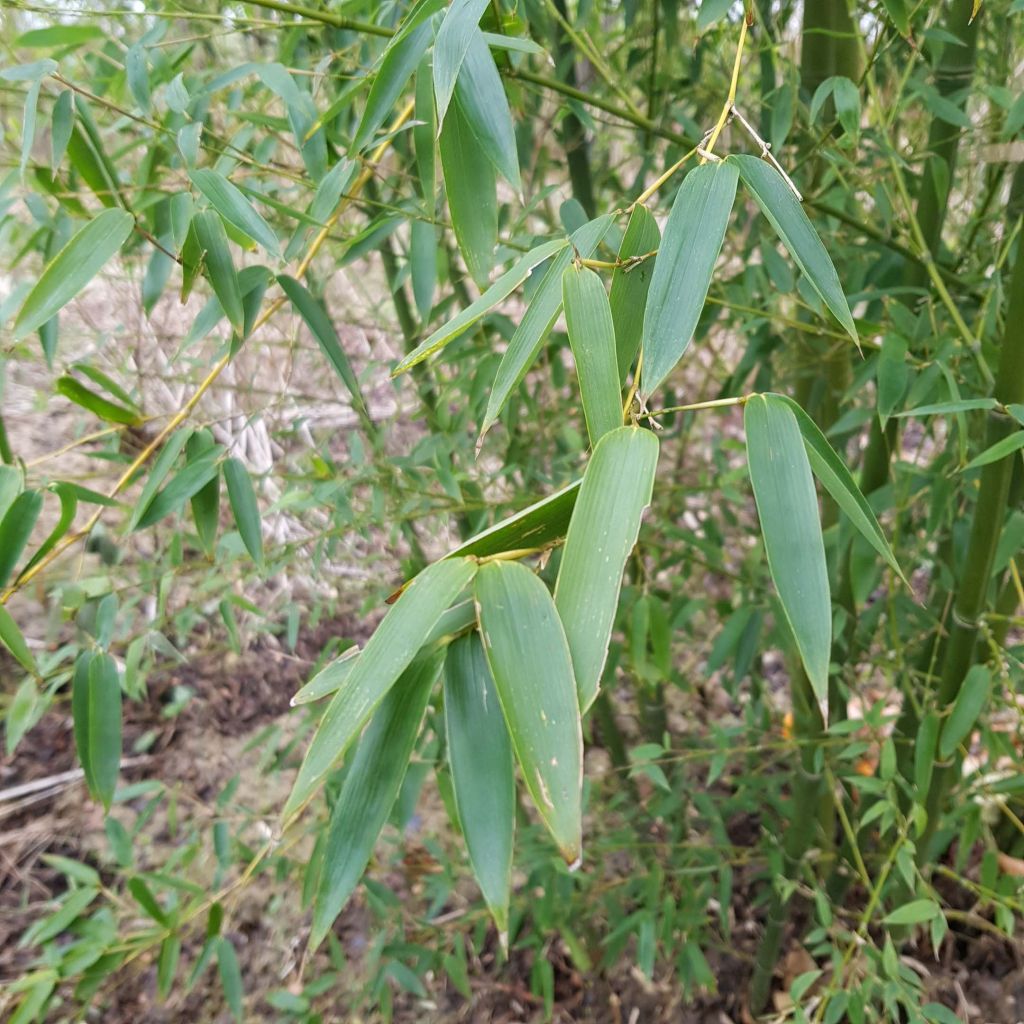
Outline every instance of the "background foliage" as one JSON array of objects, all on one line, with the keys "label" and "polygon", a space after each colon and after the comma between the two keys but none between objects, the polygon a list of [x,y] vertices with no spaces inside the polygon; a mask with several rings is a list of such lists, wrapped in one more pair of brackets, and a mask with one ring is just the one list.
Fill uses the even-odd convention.
[{"label": "background foliage", "polygon": [[462,1014],[591,1020],[778,1017],[813,1022],[1016,1020],[1022,1015],[1015,963],[1024,861],[1020,766],[1021,452],[1024,447],[1024,110],[1021,0],[754,2],[472,0],[304,5],[264,0],[230,5],[7,5],[3,13],[2,350],[0,369],[0,639],[3,655],[1,1011],[12,1021],[102,1019],[453,1019]]}]

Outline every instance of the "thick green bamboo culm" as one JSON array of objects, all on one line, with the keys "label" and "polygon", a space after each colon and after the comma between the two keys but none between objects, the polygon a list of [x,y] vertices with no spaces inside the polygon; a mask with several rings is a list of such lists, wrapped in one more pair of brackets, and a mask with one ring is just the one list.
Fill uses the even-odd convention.
[{"label": "thick green bamboo culm", "polygon": [[[969,670],[977,658],[977,641],[988,598],[995,556],[1006,516],[1012,476],[1019,454],[1014,453],[983,468],[972,522],[970,538],[954,606],[952,627],[945,651],[937,698],[938,708],[943,711],[952,705]],[[1009,290],[1009,297],[994,396],[1003,405],[1024,402],[1024,250],[1019,244]],[[948,793],[957,777],[960,759],[954,758],[952,762],[938,766],[925,801],[928,815],[925,831],[918,845],[918,857],[923,864],[928,861],[931,843]],[[1019,427],[1007,414],[997,410],[989,414],[986,446],[992,445]]]}]

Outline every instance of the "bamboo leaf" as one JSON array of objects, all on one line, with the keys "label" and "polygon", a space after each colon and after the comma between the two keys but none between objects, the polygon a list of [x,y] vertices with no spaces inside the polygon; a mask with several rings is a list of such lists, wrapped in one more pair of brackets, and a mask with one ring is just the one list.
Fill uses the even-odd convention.
[{"label": "bamboo leaf", "polygon": [[480,567],[475,584],[475,597],[487,659],[526,787],[566,863],[575,864],[582,857],[582,732],[572,664],[566,638],[551,596],[542,581],[527,568],[517,562],[492,562]]},{"label": "bamboo leaf", "polygon": [[19,579],[45,557],[56,545],[69,529],[76,513],[78,502],[78,496],[75,490],[68,484],[59,482],[49,486],[51,490],[57,494],[61,505],[61,511],[57,522],[44,542],[34,553],[20,574]]},{"label": "bamboo leaf", "polygon": [[942,720],[935,711],[926,714],[922,720],[915,738],[914,747],[914,781],[917,791],[916,802],[924,806],[930,787],[936,759],[936,752]]},{"label": "bamboo leaf", "polygon": [[1024,448],[1024,431],[1018,430],[994,443],[964,466],[962,471],[966,472],[998,461]]},{"label": "bamboo leaf", "polygon": [[[199,541],[208,557],[212,558],[214,553],[217,529],[219,524],[220,477],[218,473],[190,498],[190,504]],[[213,436],[207,429],[196,431],[189,437],[186,447],[186,457],[189,462],[193,462],[215,446]]]},{"label": "bamboo leaf", "polygon": [[112,801],[118,777],[122,749],[121,702],[121,689],[117,665],[111,655],[103,653],[93,656],[88,669],[88,750],[94,794],[108,809]]},{"label": "bamboo leaf", "polygon": [[238,531],[247,550],[257,565],[263,565],[263,544],[261,520],[257,501],[250,477],[244,465],[236,458],[228,458],[223,464],[223,472],[229,501]]},{"label": "bamboo leaf", "polygon": [[998,407],[999,403],[993,398],[977,398],[946,402],[926,405],[896,413],[894,418],[921,417],[935,415],[952,415],[975,410],[992,410]]},{"label": "bamboo leaf", "polygon": [[401,788],[431,690],[440,670],[443,652],[438,650],[417,659],[406,669],[376,710],[358,746],[332,813],[328,829],[321,876],[315,903],[309,948],[315,949],[322,941],[358,883],[368,863],[378,836],[389,815]]},{"label": "bamboo leaf", "polygon": [[4,606],[0,604],[0,641],[21,666],[34,675],[38,675],[38,669],[34,658],[18,625]]},{"label": "bamboo leaf", "polygon": [[726,161],[735,163],[744,182],[763,213],[772,225],[808,282],[859,348],[859,340],[855,324],[837,274],[828,253],[792,191],[779,173],[761,158],[748,155],[732,155]]},{"label": "bamboo leaf", "polygon": [[940,906],[932,900],[926,899],[919,899],[906,904],[892,911],[883,919],[883,923],[892,926],[906,926],[924,923],[941,915],[942,911]]},{"label": "bamboo leaf", "polygon": [[492,268],[498,233],[498,214],[495,170],[473,133],[459,103],[455,102],[441,129],[439,150],[452,224],[460,250],[472,278],[481,288],[486,285]]},{"label": "bamboo leaf", "polygon": [[449,553],[448,557],[471,555],[480,557],[512,551],[541,549],[565,536],[579,493],[581,481],[576,481],[559,491],[541,500],[474,536]]},{"label": "bamboo leaf", "polygon": [[620,427],[602,437],[589,461],[569,526],[554,595],[572,657],[580,709],[585,713],[596,698],[608,651],[626,561],[636,542],[643,513],[650,503],[659,453],[659,442],[652,432],[634,427]]},{"label": "bamboo leaf", "polygon": [[110,209],[102,212],[78,231],[48,265],[25,299],[15,321],[13,330],[15,341],[41,327],[78,294],[119,250],[131,234],[134,222],[130,213],[120,209]]},{"label": "bamboo leaf", "polygon": [[148,504],[138,517],[134,529],[144,529],[168,515],[176,512],[193,496],[209,483],[220,471],[219,457],[223,452],[223,446],[217,445],[195,461],[186,465]]},{"label": "bamboo leaf", "polygon": [[193,169],[188,174],[193,183],[222,217],[245,235],[262,245],[267,252],[276,257],[280,255],[280,243],[274,232],[245,196],[231,181],[214,169]]},{"label": "bamboo leaf", "polygon": [[621,426],[623,417],[614,328],[608,297],[600,278],[594,271],[571,263],[562,274],[563,301],[569,342],[575,360],[588,436],[593,447],[607,433]]},{"label": "bamboo leaf", "polygon": [[235,1019],[240,1022],[244,1020],[243,991],[243,981],[240,967],[233,944],[226,936],[218,936],[215,941],[219,975],[226,1001]]},{"label": "bamboo leaf", "polygon": [[803,438],[791,407],[771,396],[754,395],[746,402],[744,419],[749,471],[758,510],[770,572],[810,682],[820,703],[826,701],[831,639],[831,602],[817,498]]},{"label": "bamboo leaf", "polygon": [[349,648],[327,665],[294,694],[289,703],[294,706],[311,703],[337,691],[349,676],[354,668],[360,650],[356,645]]},{"label": "bamboo leaf", "polygon": [[445,325],[434,332],[402,360],[391,373],[394,377],[410,369],[447,345],[465,332],[521,285],[535,267],[568,247],[568,240],[560,239],[543,243],[522,256],[506,271],[476,300],[464,309]]},{"label": "bamboo leaf", "polygon": [[238,277],[229,251],[227,237],[221,217],[211,209],[196,213],[192,221],[196,239],[202,252],[207,277],[224,312],[233,328],[241,337],[244,333],[244,311]]},{"label": "bamboo leaf", "polygon": [[474,874],[496,924],[503,947],[507,945],[508,913],[516,809],[513,754],[509,734],[479,635],[475,632],[455,640],[449,647],[445,667],[444,702],[446,736],[456,804]]},{"label": "bamboo leaf", "polygon": [[366,406],[359,383],[330,318],[323,306],[317,301],[301,282],[287,275],[278,275],[278,281],[327,358],[349,392],[357,407],[366,413]]},{"label": "bamboo leaf", "polygon": [[13,500],[0,521],[0,586],[5,585],[18,562],[39,516],[43,502],[43,495],[34,489],[21,493]]},{"label": "bamboo leaf", "polygon": [[652,394],[678,362],[689,345],[704,307],[715,264],[720,253],[736,191],[739,173],[734,165],[727,161],[700,165],[686,175],[678,191],[664,231],[651,281],[643,322],[643,353],[642,384],[644,395]]},{"label": "bamboo leaf", "polygon": [[814,474],[861,534],[906,584],[906,579],[890,546],[869,504],[846,466],[816,424],[798,404],[786,396],[772,394],[767,396],[770,400],[783,403],[793,412],[803,438],[807,454]]},{"label": "bamboo leaf", "polygon": [[443,125],[462,65],[488,0],[453,0],[437,33],[434,46],[433,73],[438,123]]},{"label": "bamboo leaf", "polygon": [[54,179],[65,155],[74,124],[75,115],[73,101],[73,94],[70,89],[66,89],[59,94],[54,104],[51,117],[51,174]]},{"label": "bamboo leaf", "polygon": [[81,652],[76,659],[72,679],[72,708],[73,732],[78,758],[83,771],[87,787],[92,794],[97,790],[90,751],[90,733],[89,726],[90,704],[89,682],[91,662],[96,655],[90,650]]},{"label": "bamboo leaf", "polygon": [[337,692],[324,715],[310,745],[283,813],[286,820],[303,805],[318,784],[342,755],[397,679],[408,667],[430,633],[459,594],[472,581],[477,565],[468,559],[441,560],[427,568],[406,587],[367,643],[345,686]]},{"label": "bamboo leaf", "polygon": [[438,0],[421,3],[406,17],[398,34],[390,40],[375,71],[363,114],[352,143],[352,152],[358,152],[366,147],[391,111],[413,73],[420,62],[432,38],[432,28],[429,17],[443,6]]},{"label": "bamboo leaf", "polygon": [[149,114],[151,105],[151,98],[149,76],[144,48],[138,44],[130,46],[125,55],[125,70],[127,84],[134,100],[144,114]]},{"label": "bamboo leaf", "polygon": [[501,78],[489,48],[478,28],[474,28],[457,81],[455,94],[456,100],[469,126],[494,169],[517,190],[521,190],[519,165],[513,121]]},{"label": "bamboo leaf", "polygon": [[537,357],[545,339],[557,320],[562,308],[562,276],[573,257],[573,249],[582,258],[589,258],[611,226],[612,217],[605,215],[584,225],[571,235],[572,248],[563,250],[549,266],[503,356],[497,372],[480,433],[481,437],[488,431],[500,414],[511,393],[519,384]]},{"label": "bamboo leaf", "polygon": [[155,497],[190,435],[190,431],[186,429],[178,429],[167,440],[154,462],[132,514],[127,527],[130,532],[138,528],[139,521]]},{"label": "bamboo leaf", "polygon": [[123,424],[134,424],[139,422],[141,413],[136,409],[123,406],[110,401],[88,388],[73,377],[64,374],[55,384],[55,390],[73,402],[105,421]]},{"label": "bamboo leaf", "polygon": [[[618,369],[620,382],[624,382],[640,348],[644,318],[640,311],[645,310],[655,261],[653,256],[638,264],[617,267],[613,272],[610,293],[610,304],[615,331]],[[646,206],[638,205],[633,208],[618,253],[618,262],[623,263],[656,251],[659,247],[661,236],[657,222]]]},{"label": "bamboo leaf", "polygon": [[988,700],[991,689],[991,674],[987,666],[976,663],[968,672],[961,684],[951,711],[941,731],[938,746],[938,757],[944,761],[952,757],[959,746],[969,735]]}]

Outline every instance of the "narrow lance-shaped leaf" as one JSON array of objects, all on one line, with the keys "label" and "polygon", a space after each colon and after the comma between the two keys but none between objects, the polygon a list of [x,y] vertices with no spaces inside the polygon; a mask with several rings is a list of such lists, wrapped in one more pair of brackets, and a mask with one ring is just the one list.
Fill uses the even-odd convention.
[{"label": "narrow lance-shaped leaf", "polygon": [[977,664],[970,669],[963,680],[948,718],[942,729],[938,745],[938,757],[944,761],[951,758],[963,740],[967,738],[988,701],[991,688],[991,674],[987,665]]},{"label": "narrow lance-shaped leaf", "polygon": [[757,157],[749,155],[732,155],[725,162],[735,164],[744,182],[763,213],[772,225],[809,283],[853,340],[860,346],[856,328],[836,271],[826,250],[796,197],[780,174],[766,162]]},{"label": "narrow lance-shaped leaf", "polygon": [[92,651],[84,651],[76,658],[72,679],[72,709],[73,731],[78,758],[83,771],[87,787],[91,793],[95,792],[96,786],[90,750],[90,731],[89,727],[90,707],[90,695],[89,690],[90,668],[93,658],[97,656]]},{"label": "narrow lance-shaped leaf", "polygon": [[472,131],[459,105],[456,101],[445,120],[440,135],[439,150],[452,224],[460,250],[471,276],[480,287],[485,286],[491,272],[498,234],[498,214],[495,170]]},{"label": "narrow lance-shaped leaf", "polygon": [[108,808],[112,801],[118,777],[122,749],[121,692],[118,668],[110,654],[96,654],[90,663],[88,685],[88,748],[95,796]]},{"label": "narrow lance-shaped leaf", "polygon": [[562,275],[572,259],[575,251],[582,258],[589,258],[611,226],[612,217],[605,215],[587,223],[571,235],[572,248],[561,252],[548,268],[506,350],[497,371],[480,433],[482,437],[495,422],[513,390],[517,387],[537,357],[547,336],[553,327],[562,309]]},{"label": "narrow lance-shaped leaf", "polygon": [[564,628],[572,658],[580,708],[585,712],[596,698],[609,647],[625,563],[636,542],[643,513],[651,501],[660,445],[653,432],[635,427],[621,427],[605,435],[595,449],[587,468],[569,527],[553,598]]},{"label": "narrow lance-shaped leaf", "polygon": [[224,462],[223,471],[229,501],[238,531],[249,554],[258,565],[263,565],[263,544],[261,519],[254,489],[246,468],[237,458],[229,458]]},{"label": "narrow lance-shaped leaf", "polygon": [[474,536],[449,553],[448,557],[471,555],[480,557],[512,551],[524,551],[541,549],[565,536],[579,493],[581,481],[576,481],[561,490],[541,500]]},{"label": "narrow lance-shaped leaf", "polygon": [[358,883],[372,854],[373,848],[400,791],[431,690],[440,669],[443,652],[436,651],[418,659],[407,668],[376,710],[364,735],[360,740],[331,816],[310,935],[310,948],[315,949],[323,939]]},{"label": "narrow lance-shaped leaf", "polygon": [[287,275],[278,275],[278,282],[313,335],[321,349],[344,384],[358,408],[366,414],[366,406],[358,380],[353,370],[332,322],[326,311],[300,281]]},{"label": "narrow lance-shaped leaf", "polygon": [[496,171],[518,191],[521,187],[517,149],[513,121],[502,82],[490,50],[479,29],[474,29],[456,85],[456,100],[472,131]]},{"label": "narrow lance-shaped leaf", "polygon": [[[220,475],[216,474],[213,478],[191,497],[190,502],[193,518],[200,543],[209,558],[213,556],[219,519],[220,487]],[[214,446],[213,434],[208,430],[204,429],[193,432],[187,443],[187,457],[190,462],[199,458]]]},{"label": "narrow lance-shaped leaf", "polygon": [[451,321],[433,333],[402,360],[391,373],[393,377],[405,372],[444,347],[475,324],[523,283],[533,269],[545,260],[567,248],[569,243],[564,238],[543,243],[517,259],[514,264],[491,284],[482,295],[454,317]]},{"label": "narrow lance-shaped leaf", "polygon": [[286,820],[302,806],[325,775],[343,754],[377,706],[411,662],[429,634],[459,594],[472,581],[477,565],[469,559],[441,560],[427,568],[408,585],[371,637],[346,683],[333,698],[313,738],[283,813]]},{"label": "narrow lance-shaped leaf", "polygon": [[746,402],[744,419],[749,471],[759,515],[769,567],[779,598],[809,679],[819,702],[826,702],[831,639],[831,602],[818,503],[807,453],[797,421],[788,404],[772,396],[754,395]]},{"label": "narrow lance-shaped leaf", "polygon": [[25,299],[14,323],[14,337],[16,341],[42,326],[82,290],[108,261],[117,253],[132,232],[134,221],[131,214],[121,209],[109,209],[99,214],[76,233],[48,265]]},{"label": "narrow lance-shaped leaf", "polygon": [[128,531],[136,529],[141,518],[155,497],[190,435],[190,431],[186,429],[179,429],[168,438],[153,464],[128,524]]},{"label": "narrow lance-shaped leaf", "polygon": [[241,191],[229,180],[216,170],[203,168],[190,171],[189,175],[193,183],[208,200],[214,208],[226,221],[261,245],[273,256],[280,255],[280,244],[274,232]]},{"label": "narrow lance-shaped leaf", "polygon": [[209,483],[220,471],[219,458],[223,452],[223,447],[218,445],[187,465],[171,479],[167,486],[156,495],[139,516],[134,529],[142,529],[177,511],[193,496]]},{"label": "narrow lance-shaped leaf", "polygon": [[74,116],[73,93],[69,88],[60,93],[53,106],[51,124],[51,175],[54,179],[66,152],[74,124]]},{"label": "narrow lance-shaped leaf", "polygon": [[196,214],[192,221],[196,239],[202,252],[207,276],[224,312],[235,331],[241,336],[244,331],[244,312],[238,278],[228,246],[227,236],[220,216],[215,212],[208,210]]},{"label": "narrow lance-shaped leaf", "polygon": [[720,253],[735,195],[738,178],[737,169],[727,161],[700,165],[686,175],[678,191],[664,231],[651,281],[643,322],[643,351],[642,384],[644,395],[652,394],[678,362],[689,345],[704,307],[715,264]]},{"label": "narrow lance-shaped leaf", "polygon": [[622,425],[622,398],[619,382],[613,323],[607,294],[598,275],[588,268],[570,264],[562,274],[563,300],[568,336],[575,362],[580,386],[583,409],[591,445],[596,445],[602,436]]},{"label": "narrow lance-shaped leaf", "polygon": [[[633,207],[618,253],[619,262],[627,265],[617,267],[613,272],[609,298],[615,331],[619,380],[624,382],[640,348],[643,328],[643,316],[656,258],[648,255],[658,249],[660,242],[660,230],[654,217],[644,205]],[[649,257],[641,262],[629,266],[628,261],[643,256]]]},{"label": "narrow lance-shaped leaf", "polygon": [[450,644],[445,667],[444,703],[447,744],[457,809],[474,874],[496,925],[503,945],[507,945],[508,913],[516,807],[513,756],[509,734],[479,635],[474,632]]},{"label": "narrow lance-shaped leaf", "polygon": [[5,585],[18,562],[23,552],[41,511],[43,500],[42,494],[34,489],[20,494],[13,500],[0,522],[0,586]]},{"label": "narrow lance-shaped leaf", "polygon": [[58,521],[46,539],[34,553],[19,575],[19,579],[37,564],[54,548],[70,527],[77,510],[78,500],[77,493],[68,484],[58,482],[49,487],[57,494],[60,501],[61,509]]},{"label": "narrow lance-shaped leaf", "polygon": [[55,390],[73,402],[100,418],[109,422],[125,424],[135,424],[140,420],[140,414],[137,409],[129,408],[110,401],[87,387],[71,376],[65,374],[55,383]]},{"label": "narrow lance-shaped leaf", "polygon": [[22,666],[27,671],[34,674],[38,674],[38,670],[35,660],[21,631],[16,622],[4,606],[0,604],[0,642]]},{"label": "narrow lance-shaped leaf", "polygon": [[798,404],[786,396],[771,394],[771,400],[782,402],[793,412],[802,435],[812,470],[821,483],[861,534],[901,578],[907,582],[895,556],[869,504],[846,466],[817,425]]},{"label": "narrow lance-shaped leaf", "polygon": [[483,12],[487,6],[488,0],[453,0],[437,33],[434,46],[433,72],[438,122],[443,125],[462,65]]},{"label": "narrow lance-shaped leaf", "polygon": [[570,653],[558,614],[545,584],[525,566],[516,562],[492,562],[481,567],[476,579],[475,596],[486,654],[524,782],[542,818],[567,863],[576,864],[582,856],[582,737],[580,715]]}]

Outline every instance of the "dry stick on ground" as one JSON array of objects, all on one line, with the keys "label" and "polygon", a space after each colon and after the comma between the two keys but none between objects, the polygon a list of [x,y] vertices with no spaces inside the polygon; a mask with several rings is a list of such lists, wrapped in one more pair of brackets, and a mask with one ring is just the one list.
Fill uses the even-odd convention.
[{"label": "dry stick on ground", "polygon": [[[339,219],[357,197],[375,172],[376,166],[390,147],[396,132],[412,116],[414,105],[410,102],[403,108],[390,127],[387,138],[374,150],[366,166],[354,183],[350,192],[342,199],[337,208],[316,236],[305,256],[296,269],[296,277],[303,277]],[[120,494],[168,437],[182,424],[231,361],[233,355],[229,352],[220,358],[189,399],[128,467],[109,492],[108,497],[113,498]],[[0,595],[0,604],[5,604],[14,593],[46,568],[65,551],[87,536],[102,518],[102,505],[87,521],[81,529],[67,535],[43,558]],[[253,333],[264,325],[284,306],[286,299],[282,296],[272,301],[259,316],[253,326]]]}]

